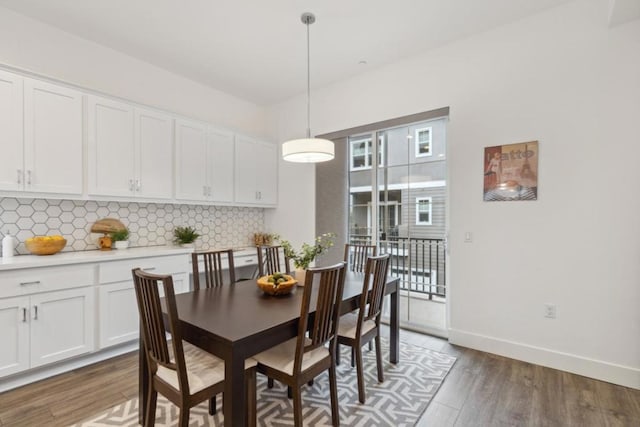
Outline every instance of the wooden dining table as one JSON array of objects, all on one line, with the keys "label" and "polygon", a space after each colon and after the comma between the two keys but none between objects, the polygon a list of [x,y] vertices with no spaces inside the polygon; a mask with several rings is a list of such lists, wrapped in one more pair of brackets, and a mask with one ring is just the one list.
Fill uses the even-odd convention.
[{"label": "wooden dining table", "polygon": [[[225,383],[223,405],[225,426],[246,426],[248,422],[246,411],[246,394],[244,376],[244,363],[245,359],[297,336],[303,288],[299,287],[287,295],[274,297],[264,294],[256,285],[255,281],[251,280],[220,287],[203,289],[176,295],[176,303],[183,340],[188,342],[220,358],[225,361]],[[390,362],[396,364],[399,360],[399,277],[388,277],[384,295],[390,295]],[[347,272],[341,308],[342,315],[359,308],[363,282],[363,273]],[[141,340],[139,379],[139,420],[143,425],[146,405],[145,398],[149,380],[148,371]],[[311,307],[315,307],[315,295],[312,295]]]}]

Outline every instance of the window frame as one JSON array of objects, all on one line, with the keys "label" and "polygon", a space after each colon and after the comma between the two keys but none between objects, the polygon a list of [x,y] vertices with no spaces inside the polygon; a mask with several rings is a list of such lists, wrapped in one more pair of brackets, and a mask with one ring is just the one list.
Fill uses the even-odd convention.
[{"label": "window frame", "polygon": [[[355,138],[349,141],[349,171],[354,171],[369,170],[373,167],[368,159],[373,157],[373,149],[372,140],[371,136],[364,138]],[[364,166],[354,167],[354,144],[365,142],[365,151],[364,156],[365,162]],[[378,150],[380,160],[378,166],[379,167],[384,167],[384,138],[381,134],[378,139],[380,144],[380,148]]]},{"label": "window frame", "polygon": [[[433,219],[432,217],[433,213],[433,208],[432,210],[433,202],[431,196],[421,196],[416,198],[416,225],[432,225]],[[420,202],[424,201],[428,201],[428,209],[429,221],[420,221],[420,213],[425,213],[420,210]]]},{"label": "window frame", "polygon": [[[432,125],[427,127],[421,128],[415,130],[415,134],[414,138],[415,144],[415,154],[416,158],[423,157],[428,157],[433,155],[433,129]],[[428,131],[429,136],[428,145],[429,148],[427,153],[420,153],[420,145],[421,143],[419,138],[420,132]]]}]

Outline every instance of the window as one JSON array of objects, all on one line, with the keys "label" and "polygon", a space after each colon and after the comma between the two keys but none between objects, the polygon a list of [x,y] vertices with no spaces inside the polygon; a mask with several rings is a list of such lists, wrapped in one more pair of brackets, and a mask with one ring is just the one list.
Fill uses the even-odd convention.
[{"label": "window", "polygon": [[432,197],[420,197],[416,199],[416,225],[432,225]]},{"label": "window", "polygon": [[[373,152],[371,139],[369,136],[368,138],[354,139],[350,141],[350,170],[360,170],[371,169]],[[378,144],[378,162],[379,166],[383,166],[383,140],[381,135]]]},{"label": "window", "polygon": [[415,153],[416,157],[423,157],[432,155],[432,130],[431,126],[426,128],[422,128],[415,131]]}]

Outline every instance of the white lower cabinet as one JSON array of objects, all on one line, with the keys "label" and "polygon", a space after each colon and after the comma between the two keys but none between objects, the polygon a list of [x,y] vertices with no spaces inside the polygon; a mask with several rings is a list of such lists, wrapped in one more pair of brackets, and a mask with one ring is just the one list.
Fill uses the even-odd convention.
[{"label": "white lower cabinet", "polygon": [[3,344],[0,348],[0,377],[94,351],[94,287],[81,288],[51,292],[13,298],[0,299],[0,334],[3,338]]}]

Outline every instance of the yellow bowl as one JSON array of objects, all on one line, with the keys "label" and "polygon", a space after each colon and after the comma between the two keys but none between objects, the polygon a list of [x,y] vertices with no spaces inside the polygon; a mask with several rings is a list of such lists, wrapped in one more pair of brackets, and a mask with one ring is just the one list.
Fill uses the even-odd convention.
[{"label": "yellow bowl", "polygon": [[67,242],[65,238],[59,237],[55,238],[51,238],[51,236],[36,236],[36,237],[25,240],[25,245],[28,250],[33,254],[38,255],[51,255],[56,253],[60,251],[65,247]]},{"label": "yellow bowl", "polygon": [[257,284],[260,289],[267,294],[272,295],[284,295],[290,293],[293,288],[297,282],[292,276],[288,275],[283,275],[286,280],[285,282],[282,282],[276,286],[273,282],[269,282],[268,280],[270,276],[264,276],[257,279]]}]

